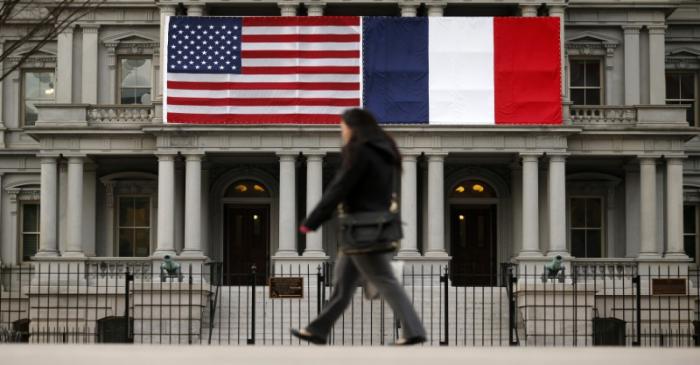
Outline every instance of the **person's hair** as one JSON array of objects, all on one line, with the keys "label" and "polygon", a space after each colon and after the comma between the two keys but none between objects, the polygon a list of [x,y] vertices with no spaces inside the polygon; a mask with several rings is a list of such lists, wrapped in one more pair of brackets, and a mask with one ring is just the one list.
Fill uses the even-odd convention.
[{"label": "person's hair", "polygon": [[343,163],[347,165],[351,165],[357,146],[365,142],[372,140],[385,140],[389,142],[394,155],[394,159],[392,163],[399,169],[401,169],[401,156],[395,140],[381,128],[374,117],[370,112],[360,108],[353,108],[345,111],[341,116],[346,125],[352,131],[350,140],[345,145],[342,150],[342,155]]}]

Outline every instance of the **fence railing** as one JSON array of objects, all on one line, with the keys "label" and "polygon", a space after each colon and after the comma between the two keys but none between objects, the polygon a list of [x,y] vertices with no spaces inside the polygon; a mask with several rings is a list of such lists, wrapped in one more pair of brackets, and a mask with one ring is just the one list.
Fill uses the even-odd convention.
[{"label": "fence railing", "polygon": [[[154,262],[137,260],[132,262],[40,262],[30,267],[0,267],[0,342],[63,343],[125,342],[146,344],[307,345],[290,335],[289,329],[303,327],[321,311],[332,293],[334,280],[333,264],[287,266],[274,272],[272,276],[301,279],[302,287],[296,290],[300,297],[273,295],[267,274],[258,272],[252,267],[249,273],[224,273],[222,263],[185,264],[176,272],[163,271]],[[537,266],[503,264],[495,277],[463,274],[441,265],[407,265],[401,278],[405,289],[427,332],[429,346],[583,346],[606,345],[646,346],[692,346],[700,344],[700,297],[697,286],[700,274],[666,266],[640,268],[630,263],[568,263],[566,270],[554,273]],[[401,326],[387,302],[365,299],[365,287],[359,286],[347,310],[335,324],[328,339],[331,345],[385,345],[400,337]]]}]

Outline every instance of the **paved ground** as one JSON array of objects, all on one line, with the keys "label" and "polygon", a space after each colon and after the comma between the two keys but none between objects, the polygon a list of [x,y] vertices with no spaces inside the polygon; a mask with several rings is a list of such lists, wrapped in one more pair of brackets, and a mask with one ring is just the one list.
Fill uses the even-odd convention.
[{"label": "paved ground", "polygon": [[0,350],[1,364],[24,365],[173,365],[220,365],[224,364],[249,365],[367,365],[375,364],[388,365],[526,365],[579,365],[653,365],[700,365],[700,349],[664,349],[652,348],[642,349],[626,348],[622,349],[602,348],[456,348],[423,347],[407,348],[329,347],[228,347],[184,346],[60,345],[1,345]]}]

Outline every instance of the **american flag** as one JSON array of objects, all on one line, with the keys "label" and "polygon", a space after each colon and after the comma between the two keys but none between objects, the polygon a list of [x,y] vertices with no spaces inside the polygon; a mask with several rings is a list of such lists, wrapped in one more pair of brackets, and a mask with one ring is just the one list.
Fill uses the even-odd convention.
[{"label": "american flag", "polygon": [[361,17],[170,17],[168,25],[167,60],[165,98],[167,123],[230,124],[294,123],[305,124],[339,123],[339,113],[348,108],[361,106]]}]

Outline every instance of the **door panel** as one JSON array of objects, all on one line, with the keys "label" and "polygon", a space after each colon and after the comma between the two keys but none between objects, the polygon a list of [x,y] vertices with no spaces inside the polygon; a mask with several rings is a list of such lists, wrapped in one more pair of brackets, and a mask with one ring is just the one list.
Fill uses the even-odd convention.
[{"label": "door panel", "polygon": [[451,233],[451,253],[452,259],[450,273],[454,285],[465,286],[488,286],[497,285],[496,232],[496,205],[456,205],[451,207],[450,221]]},{"label": "door panel", "polygon": [[269,205],[249,205],[227,204],[224,208],[224,253],[223,257],[224,265],[224,285],[247,285],[251,283],[250,274],[252,265],[256,265],[257,279],[259,283],[266,282],[267,278],[269,257]]}]

